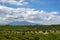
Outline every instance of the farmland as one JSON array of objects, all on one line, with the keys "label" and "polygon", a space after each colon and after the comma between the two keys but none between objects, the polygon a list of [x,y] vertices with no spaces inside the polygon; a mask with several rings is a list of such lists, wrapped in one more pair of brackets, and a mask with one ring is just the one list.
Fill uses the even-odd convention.
[{"label": "farmland", "polygon": [[27,26],[28,25],[22,26],[18,26],[20,25],[14,26],[8,25],[4,25],[2,26],[1,24],[0,29],[0,40],[60,40],[60,25],[29,25]]}]

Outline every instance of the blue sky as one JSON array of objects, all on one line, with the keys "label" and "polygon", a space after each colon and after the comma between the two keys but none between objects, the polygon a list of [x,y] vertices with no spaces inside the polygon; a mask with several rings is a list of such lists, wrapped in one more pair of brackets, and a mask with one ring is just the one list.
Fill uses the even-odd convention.
[{"label": "blue sky", "polygon": [[29,3],[32,3],[29,5],[39,10],[51,11],[59,11],[59,2],[56,0],[35,0],[37,1],[33,0],[35,1]]},{"label": "blue sky", "polygon": [[59,0],[26,0],[24,1],[29,2],[29,5],[18,5],[7,3],[0,2],[0,4],[6,6],[14,8],[18,8],[19,6],[19,8],[21,7],[28,8],[26,7],[30,8],[34,8],[38,10],[42,10],[49,11],[60,11],[59,8],[60,10],[60,4]]},{"label": "blue sky", "polygon": [[[0,0],[0,24],[4,24],[2,23],[6,24],[16,21],[20,21],[18,22],[22,21],[26,21],[39,24],[60,24],[60,0]],[[7,14],[7,12],[8,12],[8,13]]]}]

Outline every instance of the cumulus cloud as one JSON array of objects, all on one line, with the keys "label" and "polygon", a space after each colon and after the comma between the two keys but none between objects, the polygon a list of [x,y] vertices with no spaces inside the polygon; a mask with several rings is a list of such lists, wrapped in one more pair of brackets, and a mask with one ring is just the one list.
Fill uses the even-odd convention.
[{"label": "cumulus cloud", "polygon": [[17,5],[26,5],[30,3],[23,1],[25,0],[18,0],[20,1],[14,0],[0,0],[0,2],[4,3],[2,4],[7,3]]},{"label": "cumulus cloud", "polygon": [[54,11],[56,12],[46,12],[42,10],[37,10],[30,8],[11,8],[3,6],[0,6],[0,24],[6,24],[16,21],[20,21],[18,22],[22,21],[26,21],[39,24],[60,24],[60,16],[57,16],[57,15],[59,12]]}]

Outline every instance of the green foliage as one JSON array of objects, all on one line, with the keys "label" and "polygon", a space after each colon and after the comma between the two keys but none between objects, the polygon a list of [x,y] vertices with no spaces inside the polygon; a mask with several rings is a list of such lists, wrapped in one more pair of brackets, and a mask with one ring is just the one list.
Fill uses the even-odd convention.
[{"label": "green foliage", "polygon": [[[0,32],[0,40],[60,40],[60,33],[51,33],[47,34],[35,33],[15,33],[11,32],[9,33],[5,32],[4,34],[4,32]],[[1,35],[1,33],[2,33],[2,34]],[[23,34],[24,34],[24,35],[23,36]]]},{"label": "green foliage", "polygon": [[27,25],[23,26],[14,26],[6,25],[2,25],[4,26],[0,26],[0,31],[7,31],[7,30],[11,31],[15,31],[26,30],[38,30],[36,31],[43,30],[59,30],[60,32],[60,25],[36,25],[38,26],[35,25],[31,26],[33,25],[25,26]]},{"label": "green foliage", "polygon": [[[60,25],[36,25],[30,26],[32,25],[28,26],[12,26],[6,25],[4,26],[0,26],[0,40],[60,40],[60,32],[58,33],[56,33],[56,30],[60,31]],[[43,31],[43,33],[34,33],[36,32],[31,33],[30,31],[35,31],[35,30],[38,31]],[[44,34],[46,31],[46,29],[48,33],[49,32],[48,34]],[[53,33],[48,30],[55,31],[54,33]],[[28,31],[30,32],[28,33],[27,34]]]}]

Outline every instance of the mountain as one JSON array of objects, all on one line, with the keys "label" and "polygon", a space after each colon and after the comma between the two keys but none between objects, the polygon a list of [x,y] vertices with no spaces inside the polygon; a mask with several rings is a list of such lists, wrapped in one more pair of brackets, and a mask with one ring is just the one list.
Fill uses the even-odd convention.
[{"label": "mountain", "polygon": [[11,25],[37,25],[35,23],[25,22],[27,21],[17,22],[18,21],[10,23],[8,24]]}]

